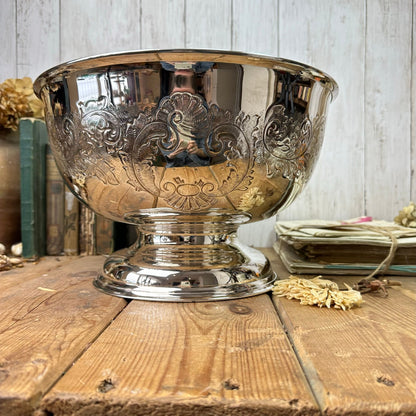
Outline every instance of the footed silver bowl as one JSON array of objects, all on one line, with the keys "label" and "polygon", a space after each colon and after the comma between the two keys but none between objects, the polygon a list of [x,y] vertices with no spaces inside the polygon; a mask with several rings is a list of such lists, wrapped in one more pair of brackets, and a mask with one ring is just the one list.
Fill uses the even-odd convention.
[{"label": "footed silver bowl", "polygon": [[133,246],[109,256],[94,283],[97,288],[109,294],[128,298],[165,301],[203,301],[236,298],[259,294],[270,290],[275,277],[265,256],[257,250],[242,245],[235,236],[239,225],[268,218],[291,203],[309,179],[321,148],[328,105],[337,93],[337,86],[333,79],[317,69],[295,62],[282,59],[231,52],[200,50],[160,50],[154,51],[130,52],[92,57],[63,64],[44,72],[35,82],[35,92],[44,102],[51,147],[58,166],[69,187],[79,199],[96,212],[110,219],[137,225],[139,238]]}]

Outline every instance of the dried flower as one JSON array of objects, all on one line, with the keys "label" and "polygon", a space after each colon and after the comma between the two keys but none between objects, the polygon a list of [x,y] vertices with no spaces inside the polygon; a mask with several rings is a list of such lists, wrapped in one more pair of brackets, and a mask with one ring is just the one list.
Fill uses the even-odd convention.
[{"label": "dried flower", "polygon": [[0,254],[0,272],[3,271],[9,270],[13,268],[19,267],[23,267],[23,260],[18,258],[10,257],[9,257],[4,254]]},{"label": "dried flower", "polygon": [[263,204],[265,200],[260,189],[257,187],[253,187],[248,190],[248,191],[241,199],[239,204],[239,208],[244,211],[248,211],[255,207],[255,206],[259,206]]},{"label": "dried flower", "polygon": [[338,285],[332,281],[323,279],[319,276],[312,279],[305,279],[290,275],[289,279],[280,280],[275,283],[273,290],[273,295],[280,297],[286,297],[289,299],[295,299],[300,300],[300,305],[316,305],[320,307],[326,306],[328,309],[332,306],[336,309],[340,309],[345,310],[360,306],[362,302],[362,298],[361,293],[353,289],[345,284],[348,290],[339,290]]},{"label": "dried flower", "polygon": [[416,206],[414,202],[410,202],[408,206],[404,207],[394,219],[394,222],[405,227],[407,227],[416,228]]},{"label": "dried flower", "polygon": [[20,79],[8,79],[1,84],[0,85],[0,127],[15,130],[17,130],[20,118],[25,117],[30,117],[43,118],[43,103],[34,95],[32,80],[28,77]]}]

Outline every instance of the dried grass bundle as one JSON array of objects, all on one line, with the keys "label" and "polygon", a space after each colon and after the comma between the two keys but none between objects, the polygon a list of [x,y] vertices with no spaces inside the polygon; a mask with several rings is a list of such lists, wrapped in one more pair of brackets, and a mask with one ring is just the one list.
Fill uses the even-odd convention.
[{"label": "dried grass bundle", "polygon": [[295,299],[300,300],[300,305],[316,305],[320,307],[326,306],[328,308],[333,307],[336,309],[348,310],[355,307],[359,307],[363,301],[361,293],[353,289],[345,284],[347,290],[340,290],[337,284],[329,280],[323,279],[319,276],[312,279],[305,279],[290,275],[289,279],[280,280],[275,283],[273,290],[273,295],[280,297],[285,297],[289,299]]}]

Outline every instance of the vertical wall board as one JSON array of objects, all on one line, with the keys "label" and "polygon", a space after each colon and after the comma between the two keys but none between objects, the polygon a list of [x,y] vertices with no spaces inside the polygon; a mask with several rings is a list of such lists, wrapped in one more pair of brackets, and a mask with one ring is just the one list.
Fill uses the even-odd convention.
[{"label": "vertical wall board", "polygon": [[33,80],[45,70],[59,63],[60,58],[59,51],[60,36],[59,27],[59,2],[52,0],[17,0],[17,62],[17,75],[19,78],[27,76],[31,77]]},{"label": "vertical wall board", "polygon": [[185,0],[142,0],[142,49],[157,49],[184,48],[185,44]]},{"label": "vertical wall board", "polygon": [[339,85],[339,95],[329,106],[324,142],[320,156],[311,179],[301,194],[290,207],[278,217],[283,220],[290,219],[320,218],[325,219],[343,219],[362,215],[364,211],[363,191],[364,103],[365,2],[359,0],[346,2],[342,0],[327,2],[316,0],[306,2],[301,0],[280,0],[279,5],[279,51],[281,56],[306,63],[316,67],[331,75]]},{"label": "vertical wall board", "polygon": [[410,199],[416,203],[416,0],[413,0],[412,5],[413,16],[412,21],[412,63],[411,74],[412,78],[411,101],[412,112],[411,129],[411,146],[410,150],[411,164],[411,180]]},{"label": "vertical wall board", "polygon": [[223,49],[227,50],[231,49],[231,0],[186,0],[185,5],[186,10],[185,21],[186,28],[185,41],[186,48],[200,48]]},{"label": "vertical wall board", "polygon": [[140,32],[141,13],[140,0],[72,0],[61,2],[61,55],[63,61],[98,54],[141,49]]},{"label": "vertical wall board", "polygon": [[388,220],[392,220],[399,210],[409,202],[411,169],[410,168],[410,137],[411,113],[410,109],[411,97],[411,58],[412,4],[411,0],[394,1],[388,0],[367,1],[365,102],[366,108],[365,139],[365,186],[367,214]]},{"label": "vertical wall board", "polygon": [[0,46],[1,44],[0,53],[0,83],[9,78],[14,78],[17,76],[16,57],[16,6],[15,1],[9,0],[0,0]]},{"label": "vertical wall board", "polygon": [[234,0],[232,6],[232,49],[244,52],[263,54],[274,56],[278,56],[278,0],[259,0],[255,1],[249,0]]},{"label": "vertical wall board", "polygon": [[[278,216],[282,219],[313,218],[342,219],[366,213],[377,218],[392,219],[409,200],[416,200],[416,79],[416,0],[307,0],[59,0],[0,0],[0,39],[2,46],[0,53],[0,83],[6,78],[28,76],[34,78],[44,70],[60,62],[94,54],[145,48],[205,48],[242,50],[247,52],[277,55],[311,64],[332,75],[339,84],[339,96],[330,106],[325,138],[321,155],[309,184],[296,201]],[[266,221],[242,227],[240,234],[246,243],[267,247],[274,240],[273,218]]]},{"label": "vertical wall board", "polygon": [[[250,53],[264,54],[274,56],[278,56],[278,0],[260,0],[256,1],[248,0],[234,0],[232,4],[232,49],[240,51]],[[276,219],[274,216],[272,218],[257,223],[240,226],[238,234],[241,241],[252,246],[263,247],[271,246],[275,240],[274,224]]]}]

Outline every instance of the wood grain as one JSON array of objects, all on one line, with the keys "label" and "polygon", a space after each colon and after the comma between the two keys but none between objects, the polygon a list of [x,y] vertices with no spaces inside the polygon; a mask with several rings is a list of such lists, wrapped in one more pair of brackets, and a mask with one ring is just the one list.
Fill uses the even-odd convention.
[{"label": "wood grain", "polygon": [[114,2],[110,0],[73,0],[61,2],[61,59],[65,61],[98,54],[140,49],[141,45],[140,32],[141,34],[140,3],[135,1],[121,0]]},{"label": "wood grain", "polygon": [[16,61],[17,63],[16,50],[17,33],[16,22],[16,10],[15,3],[11,1],[1,1],[0,26],[0,41],[2,45],[0,49],[0,83],[9,78],[15,78],[17,74]]},{"label": "wood grain", "polygon": [[333,76],[339,85],[339,95],[329,108],[324,140],[321,154],[310,181],[303,192],[290,207],[279,215],[280,220],[315,218],[342,220],[363,215],[365,209],[363,193],[364,187],[364,167],[363,163],[364,137],[364,122],[365,118],[364,99],[365,7],[365,2],[358,0],[348,2],[348,6],[341,0],[326,2],[316,0],[305,2],[301,0],[281,0],[279,4],[279,52],[281,56],[310,64]]},{"label": "wood grain", "polygon": [[412,76],[411,81],[411,111],[412,109],[411,118],[411,132],[410,155],[411,159],[410,196],[410,200],[416,201],[416,80],[414,74],[416,74],[416,6],[416,0],[413,0],[412,7],[413,12],[412,23],[412,47],[413,45],[412,53],[411,72]]},{"label": "wood grain", "polygon": [[[293,0],[225,0],[208,1],[200,0],[139,1],[81,0],[64,1],[42,0],[9,0],[2,2],[0,17],[0,38],[3,45],[0,52],[0,81],[15,76],[36,76],[44,69],[61,61],[88,55],[131,49],[178,47],[228,49],[270,53],[277,45],[279,55],[311,63],[333,75],[340,85],[340,95],[330,108],[323,150],[312,178],[303,194],[281,215],[281,219],[317,218],[340,219],[354,217],[365,213],[381,219],[391,220],[403,206],[416,197],[415,68],[416,5],[414,0],[392,1],[335,0],[330,2]],[[246,242],[267,247],[273,239],[271,220],[245,228],[241,234]]]},{"label": "wood grain", "polygon": [[232,17],[232,46],[233,50],[241,50],[241,51],[274,56],[278,56],[278,37],[279,33],[278,10],[278,3],[274,0],[258,0],[254,2],[251,0],[239,0],[233,2]]},{"label": "wood grain", "polygon": [[[279,56],[278,45],[279,26],[278,3],[274,0],[263,0],[254,2],[250,0],[233,1],[232,18],[232,46],[233,50],[276,56]],[[262,247],[272,246],[275,240],[275,234],[273,229],[276,219],[274,215],[272,218],[253,224],[244,225],[239,228],[238,235],[242,242],[251,246]]]},{"label": "wood grain", "polygon": [[263,295],[247,299],[209,303],[157,303],[137,301],[131,302],[127,307],[46,396],[43,401],[43,409],[57,416],[94,414],[131,415],[135,414],[152,415],[192,415],[196,414],[213,415],[262,415],[319,414],[316,405],[268,296]]},{"label": "wood grain", "polygon": [[[361,308],[344,311],[317,307],[301,306],[298,301],[281,298],[274,298],[275,305],[294,347],[323,413],[327,415],[414,415],[416,407],[415,387],[416,383],[416,283],[414,278],[401,278],[403,286],[389,289],[389,296],[385,298],[375,294],[363,294],[365,302]],[[273,260],[273,265],[283,279],[287,273],[274,253],[270,249],[267,253]],[[361,278],[337,276],[331,278],[342,287],[344,281],[350,285]]]},{"label": "wood grain", "polygon": [[23,263],[23,267],[19,268],[15,268],[8,271],[4,271],[0,273],[0,286],[3,291],[12,287],[16,287],[24,282],[28,282],[29,280],[38,278],[38,277],[59,269],[63,266],[73,261],[75,258],[67,256],[65,257],[49,257],[47,260],[43,259],[33,262],[30,261]]},{"label": "wood grain", "polygon": [[17,42],[17,75],[19,78],[27,76],[31,77],[33,80],[44,71],[60,62],[60,48],[59,3],[53,0],[38,0],[32,1],[16,0],[16,8],[17,12],[16,21],[18,31]]},{"label": "wood grain", "polygon": [[212,0],[208,2],[205,0],[193,0],[186,2],[185,27],[185,47],[190,48],[210,48],[218,50],[223,49],[227,50],[231,49],[231,0]]},{"label": "wood grain", "polygon": [[124,300],[99,293],[92,287],[92,279],[103,262],[103,257],[88,257],[70,263],[44,274],[46,263],[57,264],[54,258],[45,260],[37,279],[21,280],[18,285],[1,291],[0,296],[0,414],[17,415],[31,415],[42,396],[60,376],[100,333],[126,304]]},{"label": "wood grain", "polygon": [[[410,149],[411,103],[411,56],[412,4],[411,0],[392,2],[388,0],[367,2],[367,11],[365,101],[366,108],[373,108],[366,114],[365,133],[365,189],[367,214],[391,221],[401,208],[408,204],[410,197],[410,188],[411,170],[409,154]],[[379,195],[383,195],[383,203],[380,203]]]},{"label": "wood grain", "polygon": [[185,0],[142,0],[142,49],[157,49],[180,48],[184,48],[185,44]]}]

